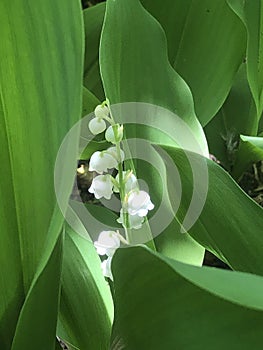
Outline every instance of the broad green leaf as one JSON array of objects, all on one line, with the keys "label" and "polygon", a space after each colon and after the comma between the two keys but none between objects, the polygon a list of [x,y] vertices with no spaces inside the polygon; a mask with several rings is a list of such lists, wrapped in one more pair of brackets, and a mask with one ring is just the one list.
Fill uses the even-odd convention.
[{"label": "broad green leaf", "polygon": [[76,234],[75,232],[68,228],[66,233],[65,242],[65,251],[63,263],[62,284],[60,312],[60,319],[63,329],[63,333],[58,335],[65,341],[81,349],[108,349],[111,332],[111,326],[113,315],[113,308],[111,295],[109,287],[102,274],[99,257],[92,243]]},{"label": "broad green leaf", "polygon": [[[59,248],[55,245],[62,228],[63,218],[62,213],[55,212],[56,200],[53,188],[54,167],[56,156],[61,142],[68,129],[80,118],[82,67],[82,44],[81,11],[79,4],[68,0],[61,4],[56,1],[49,1],[42,3],[29,3],[14,1],[11,7],[9,1],[2,1],[0,5],[1,40],[0,47],[0,116],[2,152],[0,156],[5,165],[2,169],[2,180],[0,186],[1,201],[5,203],[0,209],[1,238],[0,236],[2,270],[1,274],[0,323],[0,337],[3,350],[10,349],[16,326],[18,320],[13,349],[21,349],[26,343],[31,348],[33,339],[31,332],[36,336],[46,331],[45,337],[41,336],[41,345],[33,345],[43,349],[53,349],[55,345],[55,330],[57,314],[60,278],[59,267]],[[69,197],[73,179],[76,150],[69,151],[67,162],[72,165],[72,172],[67,174],[71,181],[67,186],[61,181],[65,198]],[[36,300],[39,312],[36,318]],[[49,294],[43,287],[49,286]]]},{"label": "broad green leaf", "polygon": [[219,0],[166,0],[162,1],[142,0],[142,3],[149,12],[154,15],[163,27],[167,36],[169,56],[170,62],[175,69],[185,80],[189,86],[192,92],[194,100],[196,113],[202,125],[206,125],[216,113],[223,103],[229,91],[236,72],[245,55],[246,41],[246,33],[244,28],[238,17],[231,10],[225,1]]},{"label": "broad green leaf", "polygon": [[242,21],[247,31],[247,76],[250,87],[256,105],[258,120],[262,114],[263,108],[263,53],[262,49],[263,41],[262,37],[263,23],[263,5],[262,0],[257,0],[251,1],[247,0],[243,1],[239,0],[227,0],[230,7],[235,11]]},{"label": "broad green leaf", "polygon": [[142,6],[138,0],[109,0],[106,4],[106,11],[100,46],[100,66],[103,84],[106,95],[112,104],[124,102],[145,102],[163,107],[175,113],[188,124],[199,143],[202,150],[206,149],[206,141],[201,127],[194,112],[192,96],[188,86],[184,81],[173,69],[168,60],[166,40],[164,32],[159,24]]},{"label": "broad green leaf", "polygon": [[85,48],[84,71],[84,85],[101,100],[105,100],[102,84],[100,77],[99,62],[99,44],[102,26],[104,17],[105,9],[105,3],[102,3],[95,6],[92,6],[84,10],[83,14],[84,18],[85,34]]},{"label": "broad green leaf", "polygon": [[[2,151],[0,152],[0,162],[6,166],[1,167],[1,176],[2,180],[0,186],[0,194],[2,202],[0,209],[0,218],[1,230],[0,241],[1,247],[0,262],[1,266],[0,279],[1,283],[0,306],[0,343],[4,350],[10,349],[20,309],[22,306],[24,298],[23,277],[22,273],[20,249],[18,239],[18,224],[16,219],[15,194],[12,181],[12,174],[9,153],[3,151],[8,149],[7,131],[3,119],[2,100],[0,106],[0,136]],[[6,203],[5,207],[2,203]],[[5,200],[9,198],[8,202]]]},{"label": "broad green leaf", "polygon": [[[192,154],[193,159],[198,164],[208,167],[209,179],[206,201],[201,214],[195,224],[188,232],[196,241],[212,252],[229,265],[236,270],[259,274],[263,274],[262,261],[262,253],[263,239],[262,235],[263,215],[263,209],[247,196],[227,173],[223,169],[213,162],[196,154]],[[193,189],[192,172],[183,152],[169,147],[164,147],[165,151],[170,155],[177,166],[181,176],[183,190],[181,204],[176,216],[181,223],[188,208]],[[199,181],[198,189],[201,196],[205,185],[201,174],[197,174]],[[167,168],[167,173],[169,173],[169,168],[166,164]]]},{"label": "broad green leaf", "polygon": [[[193,2],[189,0],[166,0],[162,2],[147,0],[141,0],[143,5],[160,23],[165,31],[168,43],[169,60],[178,73],[183,76],[192,90],[197,114],[202,124],[206,124],[215,114],[223,102],[230,88],[234,76],[244,56],[246,37],[245,30],[240,22],[223,1],[217,0],[212,2],[200,0]],[[103,99],[103,95],[98,66],[98,56],[97,52],[105,9],[105,2],[85,10],[84,15],[86,39],[85,80],[85,85],[90,88],[96,95]],[[213,83],[211,86],[211,76],[213,76]],[[193,43],[198,42],[198,47]],[[225,76],[222,82],[221,76]]]},{"label": "broad green leaf", "polygon": [[260,150],[263,150],[263,139],[262,135],[261,137],[256,137],[241,135],[241,137],[242,141],[251,143],[253,146]]},{"label": "broad green leaf", "polygon": [[[52,350],[55,347],[58,306],[58,296],[60,292],[60,284],[58,283],[58,279],[61,274],[62,252],[62,234],[47,261],[44,261],[42,269],[38,269],[40,274],[37,273],[23,305],[18,322],[14,339],[12,345],[12,350],[28,349],[32,347],[32,344],[42,350],[45,350],[49,346]],[[29,324],[31,328],[31,332],[28,335],[27,328]],[[39,339],[44,339],[40,344]],[[47,283],[49,283],[49,287],[47,287]]]},{"label": "broad green leaf", "polygon": [[263,339],[261,329],[263,318],[263,305],[262,301],[263,281],[262,277],[242,273],[209,268],[196,267],[165,258],[142,247],[135,247],[126,249],[119,249],[116,253],[113,260],[113,271],[115,286],[115,319],[112,340],[118,339],[125,349],[181,349],[198,350],[210,348],[217,350],[224,348],[239,349],[247,349],[252,345],[259,349]]},{"label": "broad green leaf", "polygon": [[[195,265],[202,265],[204,254],[204,248],[194,241],[188,233],[181,234],[181,224],[182,224],[174,214],[169,198],[169,194],[178,197],[180,201],[180,189],[176,188],[172,191],[173,187],[177,187],[171,183],[176,181],[175,169],[166,168],[161,158],[157,161],[152,163],[158,163],[158,170],[151,166],[146,162],[139,162],[137,174],[138,178],[142,178],[147,184],[152,201],[155,205],[154,211],[149,213],[149,222],[151,230],[154,235],[155,250],[167,256],[177,260]],[[141,234],[139,230],[138,234],[135,232],[136,237]],[[138,237],[136,242],[139,242]],[[150,152],[148,153],[150,159]]]},{"label": "broad green leaf", "polygon": [[[142,138],[154,143],[167,142],[167,136],[157,131],[167,127],[169,131],[178,129],[180,123],[171,112],[169,116],[157,106],[161,106],[172,112],[176,113],[188,126],[192,132],[191,137],[184,140],[186,148],[191,144],[193,137],[198,141],[199,151],[207,152],[206,141],[201,127],[195,115],[191,93],[187,85],[173,69],[168,60],[165,34],[157,21],[143,8],[138,0],[115,1],[109,0],[106,4],[106,11],[100,46],[100,63],[102,78],[106,95],[111,102],[114,116],[119,122],[124,123],[127,114],[125,108],[114,104],[124,102],[145,102],[155,106],[155,110],[136,104],[129,104],[129,114],[136,116],[140,108],[145,108],[141,120],[135,118],[133,127],[125,126],[128,137]],[[150,168],[137,166],[135,169],[137,174],[150,185],[150,193],[156,196],[155,206],[159,206],[161,193],[160,179],[155,182]],[[204,250],[191,242],[188,249],[198,249],[198,264],[202,259]],[[177,251],[169,252],[170,257],[173,253],[178,257],[179,247]],[[151,163],[151,155],[147,153],[147,162]],[[176,141],[170,139],[170,144],[174,145]],[[141,234],[137,234],[137,244]],[[133,154],[133,158],[140,158]]]}]

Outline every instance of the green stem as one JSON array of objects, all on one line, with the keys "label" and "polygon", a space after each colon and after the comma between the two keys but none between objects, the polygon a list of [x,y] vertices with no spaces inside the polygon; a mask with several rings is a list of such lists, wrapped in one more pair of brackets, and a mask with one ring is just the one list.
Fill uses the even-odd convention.
[{"label": "green stem", "polygon": [[[116,145],[116,150],[118,163],[119,181],[119,189],[120,195],[121,205],[123,209],[123,225],[125,232],[125,237],[127,242],[130,243],[131,241],[131,237],[129,227],[129,218],[128,213],[124,212],[125,206],[125,194],[126,196],[125,189],[125,184],[123,170],[123,166],[121,156],[121,142],[117,142]],[[109,100],[107,99],[106,98],[106,102],[109,109],[110,117],[111,118],[103,118],[106,119],[112,125],[116,124],[114,120],[110,106]],[[114,130],[115,138],[116,140],[117,138],[117,131]]]}]

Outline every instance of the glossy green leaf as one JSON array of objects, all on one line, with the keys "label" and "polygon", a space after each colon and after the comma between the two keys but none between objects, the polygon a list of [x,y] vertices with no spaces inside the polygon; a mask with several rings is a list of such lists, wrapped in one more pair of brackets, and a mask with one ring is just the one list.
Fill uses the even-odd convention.
[{"label": "glossy green leaf", "polygon": [[[192,238],[188,233],[182,234],[181,231],[181,223],[176,216],[175,216],[169,200],[169,192],[174,187],[171,182],[176,182],[176,174],[174,173],[175,169],[166,168],[161,159],[157,159],[159,160],[151,163],[158,163],[158,170],[148,164],[148,162],[138,162],[137,173],[138,177],[144,180],[147,184],[152,201],[155,205],[154,211],[149,213],[149,218],[153,217],[153,222],[150,218],[149,222],[151,231],[154,236],[155,250],[173,259],[195,265],[202,265],[204,254],[204,248],[195,241]],[[180,189],[175,188],[172,194],[170,195],[179,197]],[[140,236],[140,232],[134,232],[136,237]],[[147,152],[148,158],[152,160],[150,157],[150,152]],[[161,206],[164,206],[161,212],[159,211]],[[137,238],[137,243],[139,243],[139,239]],[[161,228],[163,224],[163,229]]]},{"label": "glossy green leaf", "polygon": [[[113,260],[113,272],[115,284],[115,318],[113,334],[113,343],[119,339],[119,343],[126,349],[150,349],[154,350],[176,348],[194,350],[212,348],[218,350],[223,348],[240,349],[246,350],[253,344],[256,348],[261,346],[262,338],[261,326],[263,319],[263,305],[262,301],[263,281],[262,277],[241,273],[210,268],[204,268],[196,267],[165,258],[142,247],[117,250]],[[112,345],[112,349],[119,348]]]},{"label": "glossy green leaf", "polygon": [[202,125],[206,125],[211,120],[223,103],[229,91],[236,72],[245,55],[246,41],[246,33],[242,24],[236,14],[232,12],[225,1],[217,0],[166,0],[162,1],[142,0],[142,3],[149,12],[154,15],[163,27],[167,37],[170,62],[175,69],[185,80],[189,86],[192,92],[194,100],[196,113]]},{"label": "glossy green leaf", "polygon": [[[41,263],[24,303],[18,321],[15,334],[12,345],[12,350],[26,349],[30,348],[33,344],[39,344],[39,339],[43,339],[42,343],[38,345],[39,349],[44,350],[48,346],[53,350],[55,346],[55,342],[58,308],[58,297],[60,293],[60,283],[57,282],[61,274],[62,252],[62,236],[61,234],[52,252],[47,261],[44,258],[44,263]],[[26,332],[28,325],[31,325],[32,333],[33,334]],[[56,233],[56,231],[51,231],[50,234]],[[49,283],[49,288],[47,288],[47,283]]]},{"label": "glossy green leaf", "polygon": [[259,120],[263,110],[263,53],[262,49],[263,41],[262,35],[263,25],[263,4],[262,0],[258,0],[252,1],[247,0],[243,1],[239,0],[227,0],[230,7],[235,11],[242,21],[246,28],[247,32],[247,76],[248,80],[251,90],[257,109],[257,115]]},{"label": "glossy green leaf", "polygon": [[102,3],[95,6],[92,6],[84,10],[83,14],[84,18],[85,34],[85,48],[84,71],[84,85],[102,101],[105,99],[102,84],[100,77],[99,60],[99,45],[102,26],[104,17],[105,9],[105,3]]},{"label": "glossy green leaf", "polygon": [[262,135],[261,137],[254,137],[242,135],[241,136],[242,141],[251,143],[253,146],[260,150],[263,150],[263,139]]},{"label": "glossy green leaf", "polygon": [[151,103],[165,108],[175,113],[189,125],[196,138],[199,142],[201,148],[206,150],[206,141],[201,127],[195,115],[192,97],[191,93],[187,85],[184,81],[173,69],[168,60],[167,48],[165,34],[158,22],[144,9],[138,0],[109,0],[106,4],[106,11],[104,24],[101,38],[100,53],[100,65],[103,84],[106,95],[112,104],[123,102],[142,102]]},{"label": "glossy green leaf", "polygon": [[[199,144],[199,152],[206,152],[206,141],[199,123],[194,112],[192,96],[188,87],[171,66],[168,60],[165,34],[156,20],[143,8],[138,0],[114,1],[107,1],[105,20],[101,38],[100,55],[100,63],[103,83],[107,96],[112,104],[116,103],[133,101],[138,102],[145,102],[164,107],[169,111],[176,113],[190,128],[193,135],[189,139],[185,137],[185,144],[188,148],[195,136]],[[179,121],[172,114],[167,116],[167,112],[156,109],[140,107],[144,110],[142,120],[134,119],[138,123],[132,127],[126,126],[126,137],[148,140],[153,143],[165,142],[174,145],[175,141],[167,140],[167,136],[160,132],[164,126],[170,131],[178,128]],[[137,160],[135,169],[138,176],[147,182],[157,208],[162,194],[162,178],[164,173],[157,179],[153,174],[149,166],[140,167]],[[193,254],[187,254],[192,263],[197,256],[196,264],[201,262],[203,255],[203,249],[189,240],[185,244]],[[173,245],[173,249],[165,249],[163,244],[161,249],[171,256],[180,258],[183,245],[179,243],[179,235]],[[125,123],[126,112],[124,108],[123,112],[120,116],[121,107],[119,110],[112,105],[114,117],[122,123]],[[136,116],[138,105],[129,105],[129,114]],[[151,164],[151,153],[147,152],[147,162]],[[140,235],[134,233],[138,242]],[[140,158],[133,154],[133,159]],[[133,36],[130,35],[132,29]]]},{"label": "glossy green leaf", "polygon": [[[79,4],[68,0],[61,4],[56,1],[49,1],[42,3],[29,3],[14,1],[11,7],[9,1],[2,1],[0,5],[1,40],[0,47],[0,131],[2,150],[0,157],[3,163],[0,190],[1,201],[5,204],[0,207],[1,240],[1,273],[0,322],[0,337],[2,350],[11,349],[12,340],[15,335],[12,349],[31,348],[35,336],[41,336],[42,342],[33,345],[45,350],[54,349],[60,278],[60,256],[61,242],[56,245],[62,228],[63,216],[55,210],[56,200],[53,188],[54,166],[57,153],[61,142],[67,131],[80,118],[82,67],[82,41],[81,12]],[[71,181],[68,186],[63,186],[65,197],[69,197],[73,179],[76,150],[72,149],[68,156],[67,162],[72,165]],[[42,287],[49,286],[49,293]]]},{"label": "glossy green leaf", "polygon": [[[201,166],[207,166],[209,175],[209,185],[206,200],[201,214],[195,224],[188,232],[194,239],[206,248],[211,251],[228,264],[234,269],[259,274],[263,274],[262,261],[262,252],[263,238],[261,233],[263,222],[263,209],[247,196],[227,173],[219,166],[213,162],[196,154],[192,154],[192,160]],[[186,214],[192,194],[193,189],[192,170],[187,161],[184,152],[170,147],[164,147],[165,151],[170,155],[177,166],[181,176],[183,191],[181,205],[176,215],[181,223]],[[200,172],[196,171],[197,179],[199,176],[198,189],[201,196],[205,184]],[[166,171],[169,173],[169,166]]]},{"label": "glossy green leaf", "polygon": [[58,335],[67,342],[81,349],[108,349],[110,339],[112,318],[113,318],[113,305],[109,286],[106,282],[102,274],[100,263],[100,259],[92,243],[77,234],[68,227],[65,240],[65,251],[63,263],[62,284],[60,312],[60,321],[63,328],[63,333]]}]

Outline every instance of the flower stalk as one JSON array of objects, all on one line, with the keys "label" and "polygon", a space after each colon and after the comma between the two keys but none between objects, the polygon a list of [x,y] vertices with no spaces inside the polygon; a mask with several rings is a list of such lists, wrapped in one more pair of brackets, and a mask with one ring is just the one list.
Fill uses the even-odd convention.
[{"label": "flower stalk", "polygon": [[[106,255],[107,259],[102,262],[102,269],[105,276],[112,279],[111,269],[111,262],[114,252],[120,247],[121,243],[126,245],[132,243],[132,229],[140,229],[149,211],[154,208],[148,193],[139,190],[138,182],[136,177],[131,169],[125,171],[124,166],[125,155],[122,149],[123,135],[123,126],[116,123],[113,117],[108,98],[103,103],[95,108],[95,117],[89,123],[89,129],[95,135],[105,131],[105,137],[107,141],[113,144],[113,146],[101,152],[97,151],[93,153],[90,159],[89,170],[99,173],[93,180],[89,190],[98,199],[103,197],[109,200],[114,192],[119,192],[121,205],[120,216],[117,221],[122,224],[125,232],[125,238],[117,231],[104,231],[100,233],[98,240],[94,243],[99,255]],[[115,178],[107,172],[114,168],[118,170],[118,174]],[[106,121],[111,125],[106,129]]]}]

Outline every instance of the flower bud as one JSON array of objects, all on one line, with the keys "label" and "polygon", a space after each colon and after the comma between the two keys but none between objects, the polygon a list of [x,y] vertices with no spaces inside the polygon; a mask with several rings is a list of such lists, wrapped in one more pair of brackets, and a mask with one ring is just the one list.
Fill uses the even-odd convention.
[{"label": "flower bud", "polygon": [[106,128],[106,123],[103,119],[99,118],[96,117],[96,118],[91,119],[89,123],[89,128],[92,134],[95,135],[96,135],[103,132]]},{"label": "flower bud", "polygon": [[123,137],[123,125],[116,124],[112,126],[109,126],[107,130],[106,129],[105,137],[107,141],[112,143],[115,144],[121,141]]},{"label": "flower bud", "polygon": [[88,191],[91,193],[93,193],[96,199],[99,199],[103,197],[107,199],[110,199],[113,192],[112,190],[113,186],[112,182],[111,181],[111,176],[108,174],[104,175],[99,175],[94,178],[90,187]]},{"label": "flower bud", "polygon": [[95,108],[94,113],[97,118],[101,118],[102,119],[106,117],[108,117],[109,113],[109,108],[106,106],[99,105]]}]

